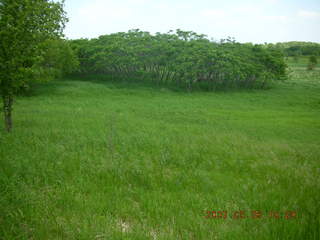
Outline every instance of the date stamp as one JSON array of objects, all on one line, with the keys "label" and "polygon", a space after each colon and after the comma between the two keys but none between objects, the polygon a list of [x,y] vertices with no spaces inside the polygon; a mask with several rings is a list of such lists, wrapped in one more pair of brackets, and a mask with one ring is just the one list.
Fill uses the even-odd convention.
[{"label": "date stamp", "polygon": [[204,218],[209,219],[225,219],[230,218],[235,220],[244,219],[286,219],[284,220],[296,219],[298,216],[296,211],[286,211],[282,212],[278,211],[264,211],[256,210],[246,211],[242,210],[227,212],[229,211],[217,211],[214,210],[210,211],[205,211],[205,214]]}]

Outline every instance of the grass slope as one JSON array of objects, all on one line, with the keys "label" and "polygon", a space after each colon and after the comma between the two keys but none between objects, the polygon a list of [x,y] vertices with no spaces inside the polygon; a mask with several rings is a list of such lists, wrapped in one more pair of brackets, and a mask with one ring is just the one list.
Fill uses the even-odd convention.
[{"label": "grass slope", "polygon": [[[319,215],[320,205],[319,161],[320,153],[320,69],[308,73],[301,67],[295,67],[291,74],[291,80],[277,85],[271,90],[207,93],[184,93],[133,85],[70,80],[56,81],[40,85],[31,96],[17,99],[14,111],[15,127],[11,134],[0,133],[0,239],[164,239],[319,239],[320,219]],[[227,218],[206,218],[206,211],[227,211]],[[251,218],[252,210],[262,211],[263,217],[257,219]],[[235,219],[233,214],[243,210],[246,218]],[[286,211],[295,211],[298,217],[286,218]],[[272,212],[279,212],[279,218],[267,216]]]}]

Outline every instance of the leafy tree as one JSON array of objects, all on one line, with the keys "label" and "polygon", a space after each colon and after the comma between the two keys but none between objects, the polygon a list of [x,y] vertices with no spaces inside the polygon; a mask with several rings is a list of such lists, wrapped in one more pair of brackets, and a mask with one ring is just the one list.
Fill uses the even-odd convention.
[{"label": "leafy tree", "polygon": [[50,72],[46,75],[49,77],[59,77],[65,74],[69,74],[78,70],[79,61],[75,53],[72,49],[69,42],[65,40],[59,39],[48,39],[42,43],[40,47],[41,51],[41,61],[38,62],[38,66],[45,69]]},{"label": "leafy tree", "polygon": [[309,58],[309,62],[313,64],[317,64],[318,60],[317,62],[317,57],[315,56],[310,56]]},{"label": "leafy tree", "polygon": [[41,63],[43,60],[42,54],[44,43],[50,39],[56,39],[62,36],[62,31],[67,20],[63,8],[63,1],[37,0],[0,0],[0,91],[3,101],[3,107],[5,122],[5,127],[8,132],[12,129],[12,108],[14,96],[21,88],[29,84],[31,80],[42,79],[48,73],[45,68]]},{"label": "leafy tree", "polygon": [[42,81],[48,81],[61,76],[77,72],[79,69],[79,61],[74,50],[71,47],[69,42],[65,40],[61,39],[49,39],[39,44],[39,60],[35,64],[34,69],[38,69],[38,77],[29,80],[25,85],[21,86],[21,93],[25,93],[31,89],[35,81],[36,83],[39,79]]},{"label": "leafy tree", "polygon": [[313,70],[318,62],[317,59],[317,57],[315,56],[310,56],[309,58],[309,62],[307,68],[309,70]]}]

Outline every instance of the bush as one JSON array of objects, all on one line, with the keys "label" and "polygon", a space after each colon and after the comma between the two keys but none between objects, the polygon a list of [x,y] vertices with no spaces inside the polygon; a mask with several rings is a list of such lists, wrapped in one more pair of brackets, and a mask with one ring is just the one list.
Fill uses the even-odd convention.
[{"label": "bush", "polygon": [[309,58],[309,62],[307,68],[309,70],[313,70],[315,67],[317,63],[317,57],[315,56],[310,56]]}]

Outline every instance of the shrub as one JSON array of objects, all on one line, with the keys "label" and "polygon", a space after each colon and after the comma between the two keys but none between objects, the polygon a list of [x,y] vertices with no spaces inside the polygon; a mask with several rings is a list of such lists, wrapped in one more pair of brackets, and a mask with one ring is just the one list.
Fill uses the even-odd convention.
[{"label": "shrub", "polygon": [[317,63],[317,57],[315,56],[310,56],[309,58],[309,62],[307,68],[309,70],[313,70],[315,67]]}]

